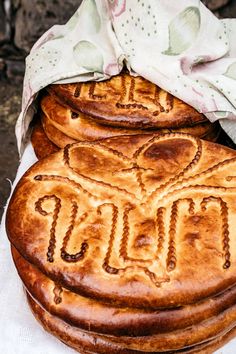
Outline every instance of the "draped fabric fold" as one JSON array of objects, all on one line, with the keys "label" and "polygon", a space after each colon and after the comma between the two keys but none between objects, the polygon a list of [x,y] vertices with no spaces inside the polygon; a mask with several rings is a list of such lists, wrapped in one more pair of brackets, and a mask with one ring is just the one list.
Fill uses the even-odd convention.
[{"label": "draped fabric fold", "polygon": [[131,71],[153,82],[203,113],[212,122],[219,120],[222,126],[231,138],[236,142],[236,44],[235,40],[236,32],[236,20],[219,20],[198,0],[167,1],[160,0],[84,0],[79,8],[69,21],[64,25],[57,25],[53,27],[42,36],[34,46],[26,60],[26,69],[21,113],[16,126],[16,132],[19,150],[23,151],[27,134],[28,127],[33,115],[35,108],[33,103],[38,91],[52,83],[64,83],[94,80],[104,80],[119,73],[125,64]]}]

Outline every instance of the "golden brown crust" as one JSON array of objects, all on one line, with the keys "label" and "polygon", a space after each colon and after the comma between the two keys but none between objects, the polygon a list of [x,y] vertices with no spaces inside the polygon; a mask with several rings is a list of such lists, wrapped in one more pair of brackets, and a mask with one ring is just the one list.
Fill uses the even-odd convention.
[{"label": "golden brown crust", "polygon": [[68,145],[71,144],[78,142],[78,140],[76,140],[63,133],[63,132],[56,128],[54,126],[46,116],[42,112],[41,117],[41,119],[42,125],[44,132],[49,140],[51,141],[57,146],[61,148],[63,148]]},{"label": "golden brown crust", "polygon": [[[108,337],[97,335],[91,332],[82,331],[75,327],[70,326],[61,320],[54,317],[45,311],[28,295],[27,296],[28,301],[34,315],[45,329],[66,344],[79,351],[98,353],[103,354],[107,353],[112,354],[145,354],[151,353],[156,354],[161,353],[153,348],[151,352],[146,351],[141,344],[140,348],[141,351],[129,349],[122,344],[112,342],[113,336]],[[226,343],[235,336],[236,332],[234,328],[230,330],[226,330],[220,335],[207,342],[190,347],[177,350],[165,351],[166,354],[176,354],[180,353],[193,354],[195,353],[208,354],[212,353]],[[122,337],[119,338],[122,342]]]},{"label": "golden brown crust", "polygon": [[8,208],[6,225],[9,239],[22,255],[58,283],[81,294],[130,307],[149,307],[153,308],[177,306],[192,303],[221,292],[235,284],[236,279],[235,216],[236,178],[233,173],[236,163],[236,152],[216,144],[206,142],[184,134],[168,134],[160,137],[151,137],[147,135],[113,138],[94,143],[81,142],[52,155],[33,166],[21,180],[14,193]]},{"label": "golden brown crust", "polygon": [[90,118],[85,116],[81,113],[75,117],[70,109],[63,106],[58,103],[53,96],[47,95],[41,99],[41,107],[44,113],[42,116],[42,120],[45,131],[50,140],[54,142],[57,146],[64,147],[69,143],[73,143],[76,141],[91,141],[116,136],[132,134],[148,133],[155,134],[176,133],[180,132],[185,133],[208,140],[214,140],[218,136],[219,128],[219,124],[217,123],[213,124],[208,121],[191,127],[186,127],[174,129],[163,129],[147,130],[129,129],[105,126],[96,123]]},{"label": "golden brown crust", "polygon": [[123,73],[108,80],[96,83],[96,82],[50,85],[47,89],[57,100],[77,113],[81,112],[92,117],[97,121],[108,125],[129,127],[142,129],[147,127],[164,128],[173,128],[189,126],[197,124],[206,120],[206,118],[192,107],[168,93],[152,83],[139,76],[134,78],[128,74]]},{"label": "golden brown crust", "polygon": [[104,138],[108,138],[114,136],[124,135],[131,134],[138,134],[142,133],[142,130],[136,130],[114,127],[101,125],[96,123],[91,117],[85,115],[81,112],[77,115],[68,108],[58,103],[54,97],[50,95],[47,95],[42,98],[41,103],[41,107],[43,112],[46,117],[44,117],[45,126],[52,125],[60,131],[69,137],[76,140],[81,141],[91,141]]},{"label": "golden brown crust", "polygon": [[214,298],[211,298],[189,306],[160,311],[154,311],[147,309],[143,309],[121,308],[112,306],[112,304],[106,305],[91,299],[83,297],[69,291],[52,281],[20,256],[16,249],[12,248],[12,253],[14,261],[20,277],[31,296],[53,315],[57,316],[66,322],[74,326],[99,333],[118,335],[135,336],[143,336],[167,332],[185,328],[192,326],[218,315],[235,304],[236,298],[236,287],[228,290]]},{"label": "golden brown crust", "polygon": [[31,142],[33,146],[34,150],[36,156],[39,160],[59,150],[57,146],[48,139],[42,127],[41,121],[37,121],[37,122],[33,128],[31,136]]},{"label": "golden brown crust", "polygon": [[135,351],[125,350],[122,346],[112,343],[105,339],[93,333],[80,330],[67,324],[61,320],[51,315],[45,311],[27,294],[27,299],[33,314],[36,318],[41,324],[45,330],[49,332],[67,345],[73,348],[79,352],[83,351],[87,353],[92,351],[95,353],[103,354],[107,353],[112,354],[138,354],[139,352]]}]

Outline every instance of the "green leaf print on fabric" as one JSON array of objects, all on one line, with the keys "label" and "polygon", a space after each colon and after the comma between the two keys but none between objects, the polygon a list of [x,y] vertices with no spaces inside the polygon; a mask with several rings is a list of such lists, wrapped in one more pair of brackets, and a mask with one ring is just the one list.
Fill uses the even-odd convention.
[{"label": "green leaf print on fabric", "polygon": [[224,74],[226,76],[232,79],[236,80],[236,62],[233,63],[229,66],[227,70]]},{"label": "green leaf print on fabric", "polygon": [[98,12],[95,0],[86,0],[83,4],[82,13],[81,11],[80,20],[80,25],[81,27],[85,26],[85,27],[89,33],[98,33],[101,27],[101,21],[100,16]]},{"label": "green leaf print on fabric", "polygon": [[228,112],[226,111],[217,111],[219,112],[214,112],[212,113],[216,116],[215,117],[220,119],[223,118],[227,118],[228,116]]},{"label": "green leaf print on fabric", "polygon": [[92,43],[88,41],[80,41],[73,49],[74,54],[74,58],[77,65],[84,68],[89,71],[96,72],[103,72],[103,66],[104,62],[102,54],[98,48]]},{"label": "green leaf print on fabric", "polygon": [[201,23],[200,12],[198,7],[188,7],[179,14],[170,22],[169,27],[169,48],[161,54],[170,55],[179,55],[190,47],[197,36],[200,28],[200,21]]}]

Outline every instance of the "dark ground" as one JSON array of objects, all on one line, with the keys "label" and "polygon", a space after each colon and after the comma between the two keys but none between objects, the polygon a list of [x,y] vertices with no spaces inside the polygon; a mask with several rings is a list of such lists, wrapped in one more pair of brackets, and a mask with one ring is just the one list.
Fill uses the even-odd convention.
[{"label": "dark ground", "polygon": [[17,118],[20,112],[21,102],[22,86],[22,82],[12,83],[0,79],[0,144],[1,148],[0,159],[0,215],[2,214],[3,210],[6,200],[9,195],[10,191],[10,184],[9,180],[13,181],[15,176],[18,163],[18,155],[16,146],[16,142],[14,132],[14,126]]}]

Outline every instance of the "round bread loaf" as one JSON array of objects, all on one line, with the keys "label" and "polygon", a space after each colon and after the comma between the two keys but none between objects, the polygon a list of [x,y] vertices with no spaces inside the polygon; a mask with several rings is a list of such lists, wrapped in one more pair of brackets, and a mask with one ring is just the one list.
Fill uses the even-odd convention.
[{"label": "round bread loaf", "polygon": [[42,114],[42,122],[46,133],[49,139],[54,142],[57,146],[64,147],[68,141],[72,143],[76,140],[79,141],[92,141],[115,136],[144,133],[161,134],[169,133],[171,132],[176,133],[180,132],[190,134],[208,140],[216,140],[220,130],[219,124],[217,123],[213,124],[208,121],[193,126],[177,128],[155,129],[153,130],[129,129],[122,127],[114,127],[98,124],[88,117],[86,119],[83,113],[76,114],[69,109],[59,104],[53,96],[47,95],[42,98],[41,103],[41,107],[44,114]]},{"label": "round bread loaf", "polygon": [[139,76],[135,77],[126,73],[122,73],[108,80],[99,82],[89,82],[83,83],[50,85],[47,89],[58,101],[73,111],[78,113],[82,113],[94,119],[95,121],[109,125],[121,127],[144,128],[174,128],[195,125],[207,120],[207,118],[192,107],[145,79]]},{"label": "round bread loaf", "polygon": [[226,331],[221,335],[216,337],[211,340],[204,343],[177,351],[160,352],[154,351],[150,352],[144,351],[141,346],[141,351],[126,349],[121,345],[113,343],[108,339],[91,332],[82,331],[75,327],[70,326],[63,321],[51,315],[40,307],[28,294],[27,296],[29,304],[34,315],[44,328],[67,345],[82,353],[107,354],[105,353],[114,354],[158,354],[162,353],[169,354],[211,354],[234,337],[236,332],[234,327],[230,331]]},{"label": "round bread loaf", "polygon": [[83,142],[72,145],[38,162],[25,174],[16,188],[8,208],[6,225],[9,239],[19,252],[23,256],[54,281],[79,294],[98,299],[106,303],[118,304],[122,306],[159,309],[187,305],[218,294],[236,283],[236,263],[235,230],[236,210],[235,204],[236,190],[236,176],[234,172],[236,161],[236,152],[222,146],[204,141],[185,134],[167,134],[157,137],[148,135],[117,137],[94,142]]},{"label": "round bread loaf", "polygon": [[58,146],[55,145],[52,140],[48,139],[42,127],[41,121],[37,121],[32,130],[31,138],[31,142],[34,149],[35,154],[38,159],[41,159],[53,153],[59,151]]},{"label": "round bread loaf", "polygon": [[[18,272],[27,290],[36,301],[42,305],[47,311],[63,320],[69,324],[87,330],[102,334],[111,334],[117,336],[149,336],[155,334],[165,333],[187,328],[205,321],[220,315],[235,305],[236,297],[236,287],[227,290],[220,295],[191,305],[164,310],[154,311],[150,309],[139,309],[113,306],[111,303],[107,305],[95,300],[81,296],[66,289],[51,280],[28,262],[13,247],[12,252],[13,258]],[[207,329],[206,321],[205,325]]]}]

